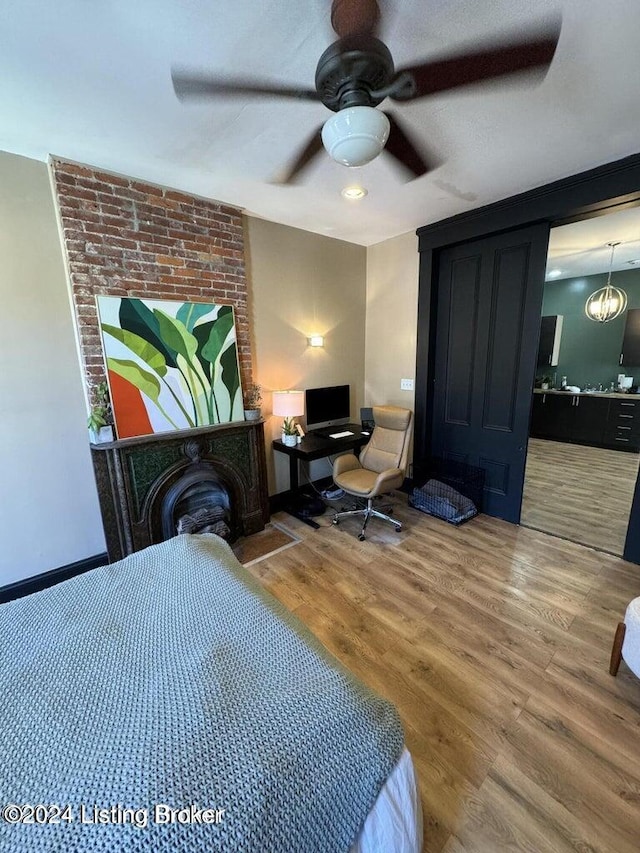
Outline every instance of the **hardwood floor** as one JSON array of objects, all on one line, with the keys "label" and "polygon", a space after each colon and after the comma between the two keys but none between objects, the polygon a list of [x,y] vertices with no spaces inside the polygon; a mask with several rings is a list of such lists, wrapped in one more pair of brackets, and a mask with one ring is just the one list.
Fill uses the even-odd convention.
[{"label": "hardwood floor", "polygon": [[568,851],[635,853],[640,849],[640,683],[622,662],[617,679],[607,673],[615,628],[629,601],[640,593],[640,566],[539,532],[481,516],[457,528],[408,508],[405,496],[395,496],[396,514],[406,527],[398,535],[386,524],[372,520],[367,542],[357,541],[358,522],[349,520],[334,528],[328,515],[318,519],[322,526],[317,531],[281,512],[273,519],[293,530],[303,541],[249,568],[271,592],[300,617],[332,653],[374,689],[394,702],[402,717],[408,745],[418,773],[425,821],[424,851],[500,853],[507,850],[553,853]]},{"label": "hardwood floor", "polygon": [[529,440],[521,518],[522,524],[610,552],[619,556],[623,554],[629,516],[640,459],[640,455],[605,449],[530,438]]}]

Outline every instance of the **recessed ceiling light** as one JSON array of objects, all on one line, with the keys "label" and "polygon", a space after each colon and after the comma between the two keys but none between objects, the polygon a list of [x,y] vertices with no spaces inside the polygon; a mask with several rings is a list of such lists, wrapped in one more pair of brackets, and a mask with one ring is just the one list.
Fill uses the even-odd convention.
[{"label": "recessed ceiling light", "polygon": [[356,185],[346,187],[341,191],[341,195],[345,198],[351,200],[359,200],[365,197],[369,193],[366,189],[360,186],[354,186]]},{"label": "recessed ceiling light", "polygon": [[562,275],[562,270],[558,269],[551,269],[547,274],[547,278],[557,278]]}]

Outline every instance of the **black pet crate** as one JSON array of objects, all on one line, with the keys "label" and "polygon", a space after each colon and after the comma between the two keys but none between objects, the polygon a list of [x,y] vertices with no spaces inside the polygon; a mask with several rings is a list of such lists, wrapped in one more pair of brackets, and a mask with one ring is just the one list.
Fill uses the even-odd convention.
[{"label": "black pet crate", "polygon": [[482,505],[485,477],[484,469],[456,460],[434,458],[430,462],[428,469],[428,477],[422,486],[414,488],[409,498],[409,505],[421,511],[456,525],[460,524],[474,517],[482,511]]}]

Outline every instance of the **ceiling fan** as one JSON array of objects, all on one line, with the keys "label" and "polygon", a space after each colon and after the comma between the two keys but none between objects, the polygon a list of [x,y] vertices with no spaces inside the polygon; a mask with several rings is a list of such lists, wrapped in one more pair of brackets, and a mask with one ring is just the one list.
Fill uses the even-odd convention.
[{"label": "ceiling fan", "polygon": [[173,89],[180,100],[247,94],[323,102],[334,114],[321,127],[316,128],[287,170],[282,183],[293,182],[324,146],[334,160],[348,166],[360,166],[374,159],[384,149],[416,179],[435,167],[438,161],[415,145],[395,114],[376,108],[387,98],[399,102],[415,100],[437,93],[520,72],[548,68],[554,56],[559,36],[559,24],[548,25],[545,30],[527,34],[513,40],[422,61],[395,70],[390,49],[376,37],[381,11],[376,0],[332,0],[331,24],[338,37],[320,57],[316,70],[315,89],[277,84],[266,81],[209,76],[177,69],[172,70]]}]

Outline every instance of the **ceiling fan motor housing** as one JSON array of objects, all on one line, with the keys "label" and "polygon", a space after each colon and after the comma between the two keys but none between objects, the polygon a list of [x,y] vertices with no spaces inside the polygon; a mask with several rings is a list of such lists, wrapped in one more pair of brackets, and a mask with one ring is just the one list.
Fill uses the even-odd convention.
[{"label": "ceiling fan motor housing", "polygon": [[315,81],[317,91],[322,103],[334,112],[354,106],[377,106],[386,97],[386,93],[377,95],[372,94],[388,87],[394,76],[394,64],[390,51],[382,42],[371,36],[358,35],[340,39],[329,46],[321,56],[317,66]]}]

